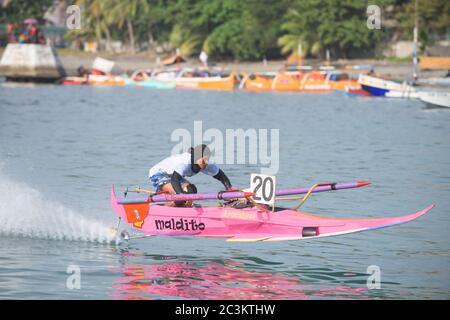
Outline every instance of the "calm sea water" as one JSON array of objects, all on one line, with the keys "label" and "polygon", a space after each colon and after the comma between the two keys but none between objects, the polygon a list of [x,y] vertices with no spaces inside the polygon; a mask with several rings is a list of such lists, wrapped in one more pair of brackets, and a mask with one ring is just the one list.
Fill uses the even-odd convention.
[{"label": "calm sea water", "polygon": [[[0,299],[124,299],[137,298],[160,299],[348,299],[450,299],[450,235],[450,110],[428,109],[419,101],[407,100],[347,97],[339,93],[319,94],[177,91],[113,87],[18,86],[2,83],[0,87]],[[228,243],[221,239],[155,237],[133,241],[127,245],[115,245],[108,229],[117,222],[108,202],[112,182],[120,189],[138,185],[148,187],[147,174],[149,167],[169,154],[174,144],[169,138],[174,129],[185,128],[192,132],[195,120],[203,120],[203,129],[271,128],[280,130],[280,167],[277,177],[278,187],[309,186],[315,182],[368,180],[374,183],[371,187],[314,195],[304,207],[304,211],[327,216],[348,217],[394,216],[415,212],[434,202],[437,207],[419,220],[396,227],[344,236],[293,242],[257,243]],[[236,187],[248,187],[250,173],[259,171],[257,165],[225,165],[225,170]],[[196,176],[192,180],[201,191],[220,190],[220,184],[212,178]],[[381,269],[381,289],[369,289],[367,268],[374,265]],[[80,289],[68,289],[69,266],[79,267],[81,277]]]}]

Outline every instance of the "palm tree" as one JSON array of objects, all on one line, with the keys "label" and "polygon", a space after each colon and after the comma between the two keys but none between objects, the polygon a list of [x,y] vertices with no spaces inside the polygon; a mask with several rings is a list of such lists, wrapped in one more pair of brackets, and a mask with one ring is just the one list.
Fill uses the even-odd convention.
[{"label": "palm tree", "polygon": [[286,33],[278,39],[278,43],[281,47],[281,51],[283,54],[296,52],[299,44],[302,44],[303,51],[306,55],[309,51],[312,54],[317,54],[322,47],[321,42],[316,32],[312,32],[314,29],[307,20],[304,15],[302,15],[296,10],[290,10],[286,16],[286,22],[281,25],[281,30],[285,31]]},{"label": "palm tree", "polygon": [[112,39],[110,30],[112,26],[114,21],[111,17],[110,10],[112,4],[112,0],[77,0],[75,4],[83,8],[83,18],[82,22],[84,34],[89,34],[93,33],[96,37],[97,41],[98,40],[102,39],[104,33],[106,40],[106,49],[111,51],[111,41]]},{"label": "palm tree", "polygon": [[176,24],[173,28],[170,35],[170,43],[176,47],[180,49],[181,56],[191,56],[201,48],[204,41],[204,36],[200,34],[196,34],[194,31],[189,29],[189,27],[180,24]]},{"label": "palm tree", "polygon": [[111,10],[111,14],[110,18],[117,22],[118,28],[122,28],[126,23],[129,39],[129,43],[132,53],[136,53],[135,37],[133,23],[136,19],[138,15],[149,15],[150,11],[150,6],[147,0],[130,0],[126,1],[122,0],[109,0],[113,2]]}]

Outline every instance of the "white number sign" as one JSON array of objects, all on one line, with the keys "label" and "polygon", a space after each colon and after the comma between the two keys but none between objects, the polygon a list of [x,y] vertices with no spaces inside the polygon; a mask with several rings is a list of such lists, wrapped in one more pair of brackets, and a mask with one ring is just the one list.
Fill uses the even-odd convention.
[{"label": "white number sign", "polygon": [[256,201],[254,202],[271,205],[274,205],[275,201],[275,197],[276,177],[274,176],[259,174],[251,174],[251,178],[250,187],[251,191],[255,194],[252,198]]}]

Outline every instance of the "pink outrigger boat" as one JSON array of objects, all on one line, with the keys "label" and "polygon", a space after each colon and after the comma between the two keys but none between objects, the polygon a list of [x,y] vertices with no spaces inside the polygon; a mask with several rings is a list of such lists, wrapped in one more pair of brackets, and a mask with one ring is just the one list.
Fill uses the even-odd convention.
[{"label": "pink outrigger boat", "polygon": [[[229,241],[242,242],[295,240],[333,236],[387,227],[408,222],[418,218],[432,209],[435,205],[430,205],[424,209],[412,214],[397,217],[375,218],[336,218],[313,215],[291,209],[277,207],[274,211],[263,206],[253,206],[240,209],[224,206],[171,207],[152,201],[152,197],[138,198],[117,198],[113,185],[111,196],[112,207],[121,220],[125,221],[136,230],[141,231],[143,237],[160,235],[179,236],[189,235],[194,236],[216,238],[225,238]],[[178,201],[177,195],[157,195],[158,199],[165,198]],[[334,188],[319,187],[318,192],[332,190],[337,190]],[[194,195],[196,200],[204,200],[201,195]],[[129,235],[122,234],[122,238],[128,239]],[[236,197],[236,193],[232,193],[228,198]],[[219,197],[216,199],[225,199],[225,197]]]}]

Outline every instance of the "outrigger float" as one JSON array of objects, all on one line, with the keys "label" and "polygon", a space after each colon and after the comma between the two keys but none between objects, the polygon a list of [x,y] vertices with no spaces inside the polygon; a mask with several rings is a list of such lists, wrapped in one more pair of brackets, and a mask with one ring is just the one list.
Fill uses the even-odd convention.
[{"label": "outrigger float", "polygon": [[[337,183],[317,184],[309,188],[295,188],[276,190],[275,195],[275,200],[301,200],[300,204],[291,209],[264,205],[255,202],[255,193],[236,190],[220,192],[193,194],[180,194],[174,195],[157,193],[139,188],[125,192],[123,197],[117,197],[113,185],[111,193],[111,203],[113,209],[119,217],[119,224],[115,230],[122,240],[127,240],[160,235],[177,236],[191,236],[215,238],[225,238],[229,241],[240,242],[271,241],[296,240],[333,236],[393,226],[415,220],[432,209],[435,205],[431,205],[413,214],[395,217],[375,218],[337,218],[314,215],[298,211],[298,209],[312,193],[361,187],[366,186],[370,182],[353,182],[351,183]],[[177,207],[165,206],[163,203],[177,201],[198,201],[200,200],[218,200],[224,202],[216,206],[205,206],[195,205],[191,207]],[[119,232],[120,220],[125,221],[135,230],[140,232],[132,236],[125,230]],[[247,199],[244,206],[232,205],[237,199]],[[284,197],[290,195],[299,195],[307,194],[303,197]],[[137,196],[130,196],[129,192],[135,192]]]}]

